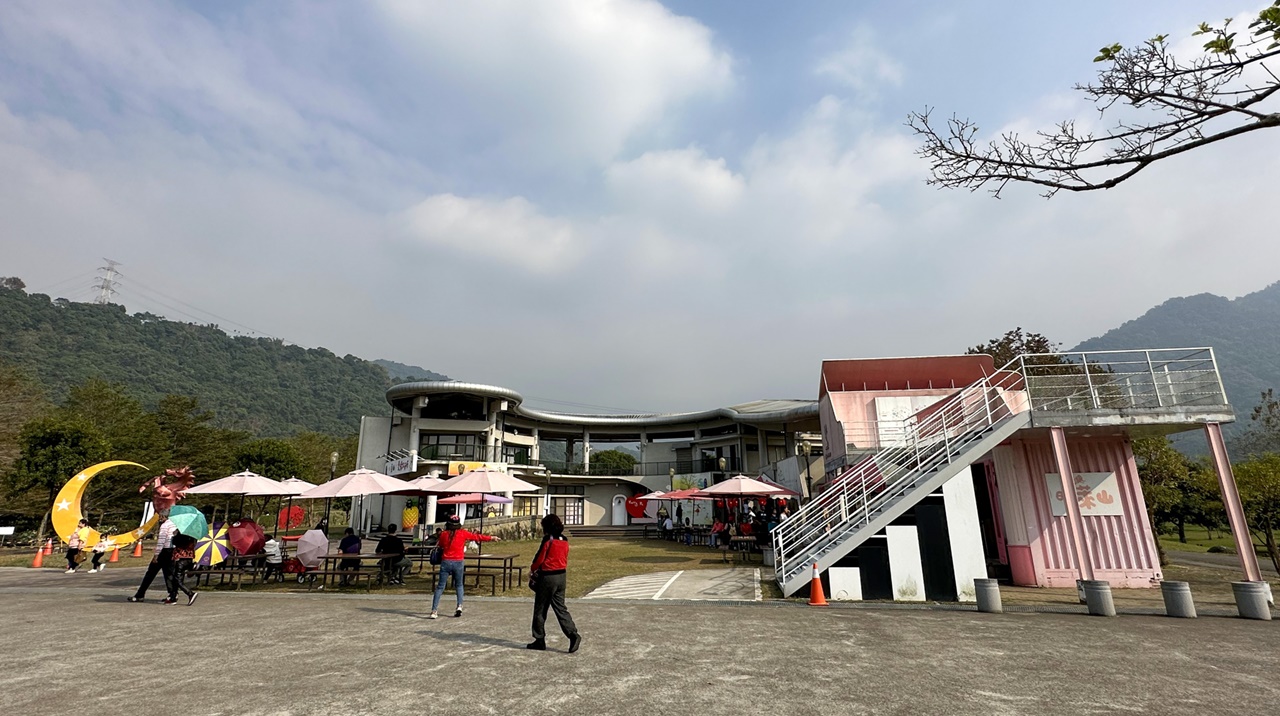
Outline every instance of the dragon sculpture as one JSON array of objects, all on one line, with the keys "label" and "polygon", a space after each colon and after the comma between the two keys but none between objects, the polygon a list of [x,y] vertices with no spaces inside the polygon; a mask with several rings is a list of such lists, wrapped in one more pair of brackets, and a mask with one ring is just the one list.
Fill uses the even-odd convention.
[{"label": "dragon sculpture", "polygon": [[[195,477],[189,466],[175,469],[168,469],[162,474],[146,480],[139,488],[139,493],[145,493],[150,489],[152,504],[157,514],[167,514],[174,505],[185,496],[185,491],[194,485]],[[172,478],[172,481],[166,483],[164,478]]]}]

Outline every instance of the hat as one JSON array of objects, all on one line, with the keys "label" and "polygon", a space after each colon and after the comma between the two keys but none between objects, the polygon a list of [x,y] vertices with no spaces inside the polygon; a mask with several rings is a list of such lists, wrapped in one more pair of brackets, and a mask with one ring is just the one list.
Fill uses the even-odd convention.
[{"label": "hat", "polygon": [[456,524],[460,524],[460,517],[456,514],[450,514],[446,519],[446,523]]}]

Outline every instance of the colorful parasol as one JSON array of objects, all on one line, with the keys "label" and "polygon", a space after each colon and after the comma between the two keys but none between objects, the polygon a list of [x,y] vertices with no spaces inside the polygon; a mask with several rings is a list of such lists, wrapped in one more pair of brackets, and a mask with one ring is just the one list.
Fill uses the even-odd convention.
[{"label": "colorful parasol", "polygon": [[296,557],[305,566],[310,569],[320,566],[323,556],[329,551],[329,539],[321,530],[308,530],[298,539]]},{"label": "colorful parasol", "polygon": [[231,524],[227,531],[227,538],[229,545],[240,555],[252,555],[260,553],[266,543],[264,529],[254,521],[249,519],[241,519]]},{"label": "colorful parasol", "polygon": [[169,516],[170,520],[174,522],[178,529],[178,533],[197,539],[204,537],[208,532],[208,524],[204,514],[194,507],[182,505],[172,507]]},{"label": "colorful parasol", "polygon": [[277,516],[277,530],[295,529],[303,524],[305,517],[305,510],[300,506],[295,506],[291,505],[281,510]]},{"label": "colorful parasol", "polygon": [[224,561],[229,553],[229,546],[227,540],[227,526],[223,523],[214,523],[209,533],[198,540],[195,552],[195,560],[197,564],[206,567],[211,567]]}]

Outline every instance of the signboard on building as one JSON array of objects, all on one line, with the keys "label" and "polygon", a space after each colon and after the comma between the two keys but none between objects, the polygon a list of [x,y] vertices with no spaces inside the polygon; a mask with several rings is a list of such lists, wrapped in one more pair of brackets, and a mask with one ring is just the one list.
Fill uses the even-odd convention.
[{"label": "signboard on building", "polygon": [[[1082,516],[1119,516],[1124,514],[1119,492],[1117,478],[1115,472],[1074,473],[1075,494]],[[1045,473],[1045,479],[1053,516],[1065,516],[1067,512],[1059,473]]]},{"label": "signboard on building", "polygon": [[384,471],[388,476],[396,476],[416,471],[417,454],[406,457],[398,458],[393,458],[386,461]]},{"label": "signboard on building", "polygon": [[449,464],[447,477],[454,477],[463,473],[480,469],[485,469],[505,472],[506,467],[506,463],[477,462],[451,461]]}]

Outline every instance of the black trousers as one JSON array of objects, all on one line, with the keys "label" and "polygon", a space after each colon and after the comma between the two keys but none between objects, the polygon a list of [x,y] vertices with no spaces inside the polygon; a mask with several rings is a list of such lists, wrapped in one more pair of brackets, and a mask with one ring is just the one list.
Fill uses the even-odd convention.
[{"label": "black trousers", "polygon": [[540,575],[535,586],[535,598],[532,625],[532,635],[535,640],[545,640],[545,624],[548,608],[554,610],[561,630],[567,637],[574,637],[578,632],[565,602],[566,574]]},{"label": "black trousers", "polygon": [[82,550],[79,548],[68,548],[65,554],[68,566],[68,569],[73,570],[77,568],[76,557]]},{"label": "black trousers", "polygon": [[157,574],[163,572],[167,589],[171,581],[174,570],[173,549],[169,548],[161,551],[149,565],[142,581],[134,596],[138,599],[145,598],[146,593]]},{"label": "black trousers", "polygon": [[92,565],[95,569],[99,567],[105,552],[94,551],[92,555]]},{"label": "black trousers", "polygon": [[171,574],[166,575],[169,599],[175,600],[180,589],[188,598],[194,593],[193,590],[185,586],[184,581],[186,573],[190,568],[192,563],[191,559],[184,558],[173,561],[173,568]]}]

